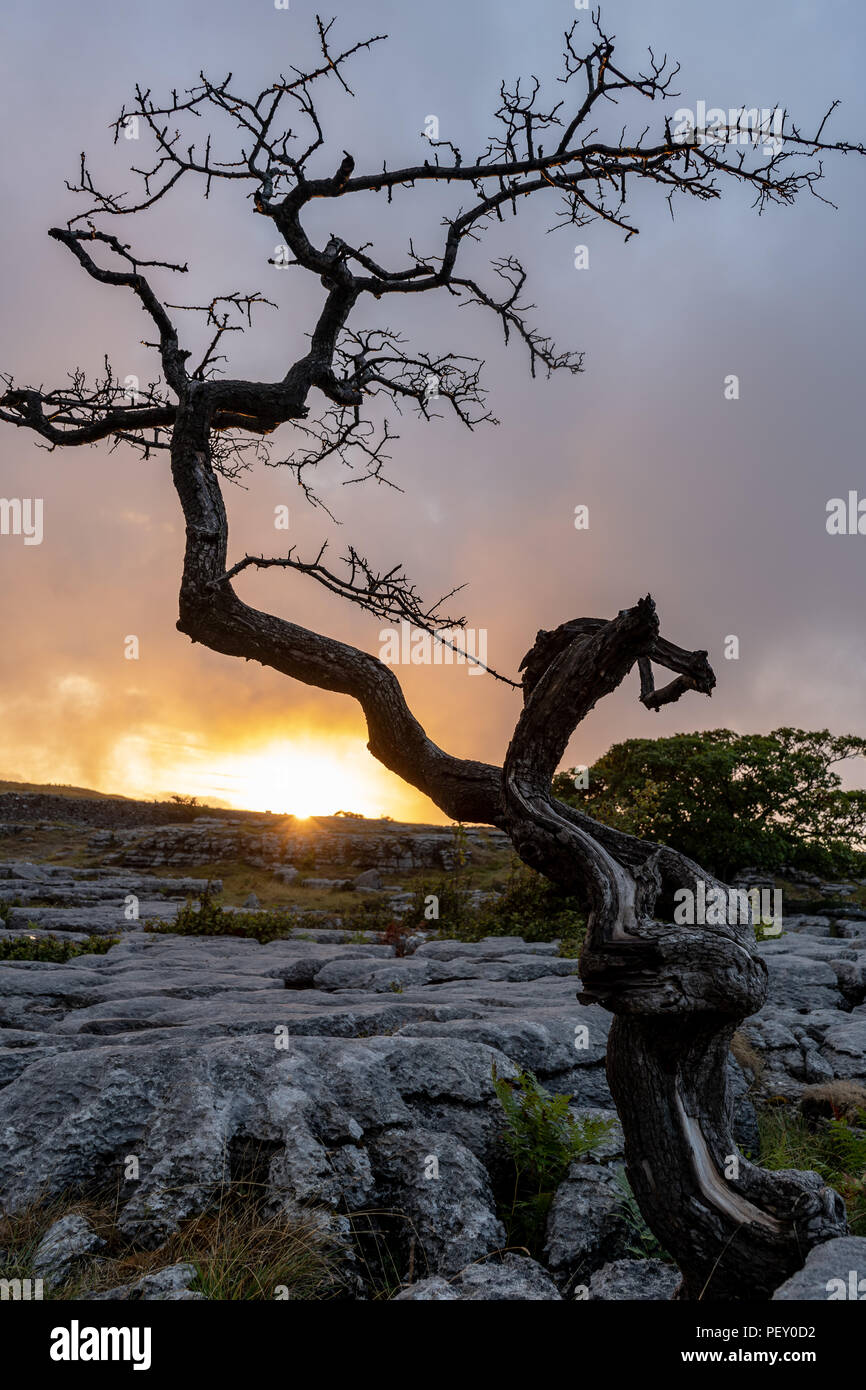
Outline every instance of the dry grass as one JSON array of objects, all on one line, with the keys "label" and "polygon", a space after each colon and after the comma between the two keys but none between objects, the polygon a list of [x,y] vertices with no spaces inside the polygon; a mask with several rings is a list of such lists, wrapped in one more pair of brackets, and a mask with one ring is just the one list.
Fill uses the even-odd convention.
[{"label": "dry grass", "polygon": [[742,1069],[751,1075],[753,1084],[759,1081],[765,1069],[765,1061],[749,1041],[745,1035],[738,1030],[733,1035],[729,1049]]},{"label": "dry grass", "polygon": [[804,1115],[838,1119],[856,1124],[866,1109],[866,1086],[859,1082],[847,1079],[836,1079],[806,1087],[801,1096],[800,1105]]},{"label": "dry grass", "polygon": [[332,1228],[331,1212],[290,1206],[278,1213],[267,1207],[262,1188],[245,1180],[224,1183],[210,1209],[182,1223],[178,1231],[156,1250],[136,1249],[117,1231],[117,1195],[101,1194],[91,1198],[55,1198],[38,1201],[20,1213],[0,1219],[0,1244],[6,1251],[2,1278],[30,1277],[35,1249],[53,1222],[74,1211],[83,1215],[106,1244],[97,1256],[87,1257],[67,1283],[45,1291],[49,1299],[74,1299],[86,1291],[102,1292],[131,1283],[170,1265],[186,1261],[197,1270],[191,1288],[214,1301],[333,1299],[345,1291],[344,1267],[350,1251]]}]

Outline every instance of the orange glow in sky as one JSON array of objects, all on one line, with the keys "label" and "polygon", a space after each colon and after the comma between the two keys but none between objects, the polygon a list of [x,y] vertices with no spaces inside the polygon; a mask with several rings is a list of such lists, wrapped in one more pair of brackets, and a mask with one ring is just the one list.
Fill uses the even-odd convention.
[{"label": "orange glow in sky", "polygon": [[414,798],[391,784],[394,780],[377,765],[361,741],[346,739],[317,740],[315,735],[300,739],[275,740],[255,749],[217,754],[207,769],[177,767],[173,780],[184,790],[188,789],[201,799],[216,798],[238,808],[293,814],[297,816],[330,815],[339,810],[355,811],[370,817],[393,813],[395,797],[404,803],[408,815]]},{"label": "orange glow in sky", "polygon": [[174,794],[196,797],[200,803],[304,817],[350,811],[372,818],[388,815],[396,820],[438,822],[447,820],[429,800],[378,763],[368,751],[362,720],[349,727],[319,722],[307,715],[263,713],[254,718],[238,716],[220,686],[203,705],[198,699],[195,681],[186,686],[161,677],[161,667],[154,680],[162,697],[157,702],[142,685],[113,683],[110,672],[67,671],[43,685],[37,697],[14,689],[0,692],[0,780],[77,787],[144,800],[165,799]]},{"label": "orange glow in sky", "polygon": [[30,778],[56,784],[78,785],[140,799],[163,799],[174,793],[196,796],[201,803],[300,816],[331,815],[340,810],[356,812],[371,818],[387,814],[396,819],[443,820],[432,805],[376,762],[360,739],[347,735],[306,733],[217,749],[188,736],[183,742],[154,729],[152,737],[140,732],[117,737],[98,777],[86,776],[73,757],[68,761],[53,757],[49,766],[30,768]]}]

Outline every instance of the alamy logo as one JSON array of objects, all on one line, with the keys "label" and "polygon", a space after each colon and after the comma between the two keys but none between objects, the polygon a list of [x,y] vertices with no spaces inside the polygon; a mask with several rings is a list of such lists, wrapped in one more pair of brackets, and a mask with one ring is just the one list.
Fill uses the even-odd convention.
[{"label": "alamy logo", "polygon": [[708,108],[705,101],[699,100],[696,109],[678,108],[674,115],[673,139],[676,143],[712,146],[723,144],[762,145],[764,155],[777,154],[782,149],[783,141],[784,112],[778,108],[732,108],[726,111],[721,108]]},{"label": "alamy logo", "polygon": [[674,892],[675,907],[673,919],[676,925],[732,925],[743,924],[762,925],[765,935],[781,935],[783,921],[781,890],[757,889],[741,890],[712,887],[708,892],[706,882],[698,879],[696,891],[684,887]]},{"label": "alamy logo", "polygon": [[825,1285],[829,1300],[851,1300],[866,1301],[866,1278],[859,1278],[856,1270],[849,1270],[847,1283],[842,1277],[829,1280]]},{"label": "alamy logo", "polygon": [[12,499],[0,498],[0,535],[24,536],[24,545],[41,545],[43,538],[43,499],[39,498]]},{"label": "alamy logo", "polygon": [[379,634],[380,647],[379,660],[388,665],[436,665],[469,664],[469,674],[483,674],[487,668],[487,629],[444,628],[431,632],[421,629],[413,629],[410,623],[404,620],[399,629],[391,628],[382,629]]},{"label": "alamy logo", "polygon": [[866,535],[866,497],[860,499],[856,490],[849,490],[847,499],[833,498],[826,503],[827,518],[825,523],[827,532],[832,535]]},{"label": "alamy logo", "polygon": [[81,1326],[78,1320],[73,1319],[68,1327],[59,1326],[52,1329],[49,1353],[53,1361],[132,1361],[134,1370],[149,1370],[151,1363],[151,1329],[147,1327],[105,1327]]},{"label": "alamy logo", "polygon": [[0,1300],[25,1301],[40,1301],[44,1298],[43,1287],[43,1279],[39,1278],[33,1280],[29,1278],[23,1279],[0,1279]]}]

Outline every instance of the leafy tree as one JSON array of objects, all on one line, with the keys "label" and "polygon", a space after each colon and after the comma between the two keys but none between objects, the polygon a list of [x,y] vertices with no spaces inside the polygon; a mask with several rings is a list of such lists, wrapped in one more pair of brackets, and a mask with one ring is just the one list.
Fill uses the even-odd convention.
[{"label": "leafy tree", "polygon": [[639,837],[669,845],[724,877],[749,864],[772,871],[783,864],[832,875],[863,868],[866,837],[866,790],[843,790],[836,764],[866,753],[866,739],[781,727],[767,735],[741,734],[725,729],[654,739],[632,739],[615,745],[590,768],[587,790],[576,789],[574,772],[558,774],[553,787],[556,795],[597,819]]}]

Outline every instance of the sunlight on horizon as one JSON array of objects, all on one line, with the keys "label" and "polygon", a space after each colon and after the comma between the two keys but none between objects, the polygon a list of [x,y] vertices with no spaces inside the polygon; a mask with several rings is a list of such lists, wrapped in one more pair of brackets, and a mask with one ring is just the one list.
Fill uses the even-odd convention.
[{"label": "sunlight on horizon", "polygon": [[306,728],[289,734],[275,732],[273,726],[260,729],[255,737],[205,740],[198,734],[149,723],[134,732],[115,735],[106,751],[94,756],[93,739],[79,735],[68,740],[60,757],[55,750],[0,741],[0,780],[49,787],[72,787],[141,800],[167,800],[173,795],[196,797],[200,804],[307,817],[347,811],[375,819],[384,815],[403,821],[446,823],[447,819],[424,796],[376,762],[359,735]]},{"label": "sunlight on horizon", "polygon": [[399,819],[439,818],[433,807],[425,808],[419,793],[401,783],[376,762],[360,739],[343,735],[324,735],[307,732],[293,736],[271,737],[246,746],[217,749],[202,747],[191,739],[183,744],[165,744],[142,735],[124,736],[115,745],[111,762],[111,790],[127,795],[162,798],[173,793],[197,797],[202,804],[211,801],[241,809],[299,816],[331,815],[341,809],[373,818],[386,814]]},{"label": "sunlight on horizon", "polygon": [[228,802],[235,808],[293,814],[300,817],[332,814],[338,810],[354,811],[371,817],[389,813],[384,803],[393,799],[384,789],[380,790],[375,765],[368,768],[362,764],[359,750],[365,763],[374,764],[364,745],[348,747],[339,754],[323,744],[299,745],[290,739],[269,744],[259,751],[224,755],[202,789],[205,797],[210,794]]}]

